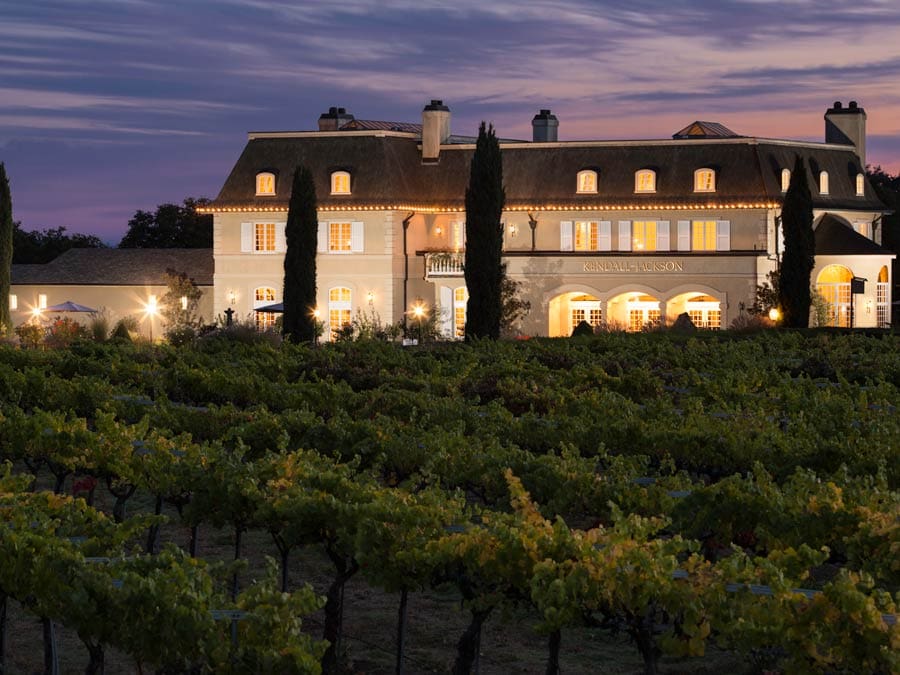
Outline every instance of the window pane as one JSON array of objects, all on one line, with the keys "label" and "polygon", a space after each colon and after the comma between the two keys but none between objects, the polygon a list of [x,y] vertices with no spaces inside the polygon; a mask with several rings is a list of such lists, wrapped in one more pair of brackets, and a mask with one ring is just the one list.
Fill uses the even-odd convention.
[{"label": "window pane", "polygon": [[255,226],[255,230],[254,251],[275,251],[275,223],[257,223]]},{"label": "window pane", "polygon": [[349,223],[329,223],[329,251],[352,251],[352,225]]}]

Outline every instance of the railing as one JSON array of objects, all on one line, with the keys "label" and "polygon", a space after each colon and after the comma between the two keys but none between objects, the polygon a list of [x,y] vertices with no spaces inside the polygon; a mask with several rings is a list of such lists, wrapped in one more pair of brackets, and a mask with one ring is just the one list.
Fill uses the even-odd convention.
[{"label": "railing", "polygon": [[464,258],[464,252],[444,251],[432,252],[425,253],[425,273],[426,279],[433,277],[458,277],[463,276],[464,272],[463,266]]}]

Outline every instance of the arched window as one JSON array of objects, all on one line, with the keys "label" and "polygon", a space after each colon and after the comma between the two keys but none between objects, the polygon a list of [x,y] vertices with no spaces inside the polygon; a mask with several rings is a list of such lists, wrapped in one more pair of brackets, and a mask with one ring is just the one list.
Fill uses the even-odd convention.
[{"label": "arched window", "polygon": [[453,320],[454,336],[458,338],[465,338],[466,313],[468,297],[468,293],[466,287],[457,287],[453,293],[454,298],[453,305]]},{"label": "arched window", "polygon": [[827,171],[821,171],[819,175],[819,190],[820,194],[825,195],[829,194],[829,177]]},{"label": "arched window", "polygon": [[865,179],[863,173],[858,173],[856,177],[856,196],[865,196]]},{"label": "arched window", "polygon": [[685,308],[691,320],[697,328],[716,330],[721,329],[721,306],[719,301],[713,297],[703,294],[699,294],[687,300],[685,304]]},{"label": "arched window", "polygon": [[876,284],[876,314],[877,326],[881,328],[890,327],[891,320],[890,311],[889,282],[889,274],[887,266],[882,266],[879,272]]},{"label": "arched window", "polygon": [[[272,287],[257,287],[254,292],[254,309],[275,303],[276,299],[276,290]],[[275,327],[276,313],[272,312],[264,312],[254,311],[256,327],[258,331],[264,331]]]},{"label": "arched window", "polygon": [[781,192],[787,192],[790,184],[791,173],[790,169],[784,168],[781,173]]},{"label": "arched window", "polygon": [[331,174],[331,195],[344,194],[351,194],[350,173],[346,171],[336,171]]},{"label": "arched window", "polygon": [[351,289],[344,287],[337,287],[329,289],[329,303],[328,307],[329,311],[329,326],[331,338],[333,340],[337,339],[340,331],[351,324],[351,302],[352,296]]},{"label": "arched window", "polygon": [[635,193],[651,193],[656,191],[656,172],[649,169],[643,169],[636,172],[635,177]]},{"label": "arched window", "polygon": [[275,195],[275,175],[270,172],[261,172],[256,175],[256,195]]},{"label": "arched window", "polygon": [[851,281],[854,275],[851,270],[841,265],[833,264],[827,266],[821,271],[816,280],[816,290],[824,299],[828,306],[828,314],[825,325],[836,327],[849,327],[852,296],[851,291]]},{"label": "arched window", "polygon": [[597,193],[598,187],[597,172],[593,170],[583,170],[577,173],[577,193]]},{"label": "arched window", "polygon": [[716,184],[715,171],[710,168],[702,168],[695,171],[694,178],[694,192],[715,192],[716,188]]}]

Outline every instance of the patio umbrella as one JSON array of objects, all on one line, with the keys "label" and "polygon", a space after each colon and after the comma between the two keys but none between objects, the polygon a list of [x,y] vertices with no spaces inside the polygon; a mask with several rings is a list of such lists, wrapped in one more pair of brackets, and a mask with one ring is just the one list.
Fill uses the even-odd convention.
[{"label": "patio umbrella", "polygon": [[283,302],[281,302],[272,304],[255,308],[254,311],[258,312],[262,312],[283,313],[284,309]]},{"label": "patio umbrella", "polygon": [[48,312],[71,312],[92,313],[96,313],[98,310],[70,301],[65,301],[65,302],[46,307],[43,311]]}]

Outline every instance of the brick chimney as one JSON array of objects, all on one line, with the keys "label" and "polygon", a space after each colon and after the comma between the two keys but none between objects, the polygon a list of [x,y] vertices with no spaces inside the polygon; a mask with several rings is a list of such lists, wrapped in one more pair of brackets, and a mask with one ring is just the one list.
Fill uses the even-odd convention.
[{"label": "brick chimney", "polygon": [[838,144],[853,145],[863,167],[866,163],[866,114],[863,108],[859,107],[856,101],[851,101],[845,109],[840,101],[836,101],[833,107],[828,109],[825,114],[825,142]]},{"label": "brick chimney", "polygon": [[344,107],[330,107],[328,111],[319,116],[318,123],[319,131],[337,131],[345,124],[353,120],[354,116],[348,113]]},{"label": "brick chimney", "polygon": [[533,142],[557,142],[558,138],[558,129],[559,123],[557,117],[551,113],[550,109],[541,109],[537,115],[532,119],[533,135]]},{"label": "brick chimney", "polygon": [[431,100],[430,104],[426,105],[422,113],[422,163],[435,163],[439,162],[440,145],[447,142],[450,136],[450,109],[444,105],[442,100]]}]

